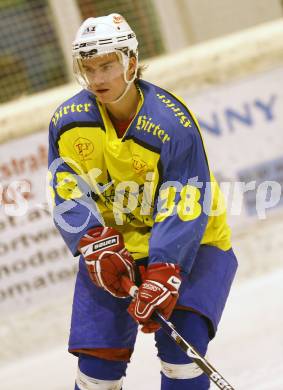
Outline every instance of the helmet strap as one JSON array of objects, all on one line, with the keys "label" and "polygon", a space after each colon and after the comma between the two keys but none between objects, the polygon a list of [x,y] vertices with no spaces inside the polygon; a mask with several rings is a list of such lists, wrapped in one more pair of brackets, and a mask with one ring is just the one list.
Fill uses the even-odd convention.
[{"label": "helmet strap", "polygon": [[113,103],[115,104],[122,100],[125,96],[129,90],[136,77],[137,73],[137,68],[136,66],[135,72],[131,80],[127,80],[127,74],[126,76],[127,70],[128,69],[124,69],[124,74],[123,74],[126,85],[125,89],[121,95],[115,100],[109,103]]},{"label": "helmet strap", "polygon": [[138,65],[138,59],[137,55],[139,54],[136,54],[137,62],[135,70],[133,77],[129,80],[127,80],[127,72],[129,64],[129,56],[128,56],[123,53],[118,53],[121,54],[122,62],[124,69],[123,75],[126,86],[122,94],[115,100],[109,103],[113,103],[115,104],[122,100],[130,89],[131,85],[135,80],[137,75]]}]

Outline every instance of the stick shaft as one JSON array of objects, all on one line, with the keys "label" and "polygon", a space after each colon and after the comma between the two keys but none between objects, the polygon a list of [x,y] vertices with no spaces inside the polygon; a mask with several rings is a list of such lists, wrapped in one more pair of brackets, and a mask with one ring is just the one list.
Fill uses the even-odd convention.
[{"label": "stick shaft", "polygon": [[161,324],[163,330],[167,333],[170,338],[174,340],[177,345],[195,362],[210,379],[213,382],[222,390],[235,390],[224,378],[204,357],[189,343],[177,332],[173,324],[169,321],[164,318],[160,313],[156,312],[153,317],[157,321]]},{"label": "stick shaft", "polygon": [[[169,321],[166,318],[156,311],[153,315],[153,319],[160,323],[162,328],[175,343],[193,360],[210,379],[213,382],[217,385],[217,387],[223,390],[235,390],[223,377],[202,355],[189,343],[177,332],[173,324]],[[139,288],[126,277],[122,277],[122,284],[125,291],[129,293],[134,299],[136,295]]]}]

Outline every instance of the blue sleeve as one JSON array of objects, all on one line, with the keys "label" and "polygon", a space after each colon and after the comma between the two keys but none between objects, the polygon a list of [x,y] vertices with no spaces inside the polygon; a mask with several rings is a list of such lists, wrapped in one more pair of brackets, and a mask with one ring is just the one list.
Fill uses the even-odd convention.
[{"label": "blue sleeve", "polygon": [[211,198],[210,193],[210,174],[206,154],[204,148],[202,139],[196,124],[193,121],[191,129],[182,129],[182,136],[170,142],[166,148],[162,151],[160,159],[160,184],[158,196],[155,204],[154,217],[154,223],[150,240],[149,253],[149,263],[168,262],[179,264],[184,272],[190,272],[192,266],[208,221],[207,211],[210,207]]},{"label": "blue sleeve", "polygon": [[49,178],[49,188],[53,205],[53,217],[55,225],[74,256],[80,255],[77,249],[79,241],[88,230],[93,227],[103,225],[102,217],[99,212],[98,206],[93,198],[93,193],[90,186],[88,185],[86,176],[75,171],[71,160],[60,157],[56,142],[55,130],[51,122],[49,134],[49,151],[48,156]]}]

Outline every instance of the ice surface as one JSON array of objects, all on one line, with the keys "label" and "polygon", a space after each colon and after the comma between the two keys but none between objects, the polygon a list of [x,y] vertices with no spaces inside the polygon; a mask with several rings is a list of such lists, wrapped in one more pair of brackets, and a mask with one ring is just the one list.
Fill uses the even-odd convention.
[{"label": "ice surface", "polygon": [[[207,358],[237,390],[283,390],[283,268],[275,272],[235,286],[231,293],[226,309],[219,328],[218,337],[211,343]],[[4,390],[73,390],[73,385],[76,369],[76,359],[67,353],[64,345],[55,350],[28,358],[9,365],[0,370],[0,388]],[[135,351],[123,389],[128,390],[159,390],[159,364],[154,347],[152,335],[139,335]],[[212,390],[217,388],[211,385]]]}]

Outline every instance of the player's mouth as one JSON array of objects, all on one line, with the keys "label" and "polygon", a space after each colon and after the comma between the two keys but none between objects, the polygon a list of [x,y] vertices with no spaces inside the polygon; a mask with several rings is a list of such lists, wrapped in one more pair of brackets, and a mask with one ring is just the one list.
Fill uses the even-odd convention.
[{"label": "player's mouth", "polygon": [[104,94],[110,90],[108,89],[97,89],[95,92],[98,94]]}]

